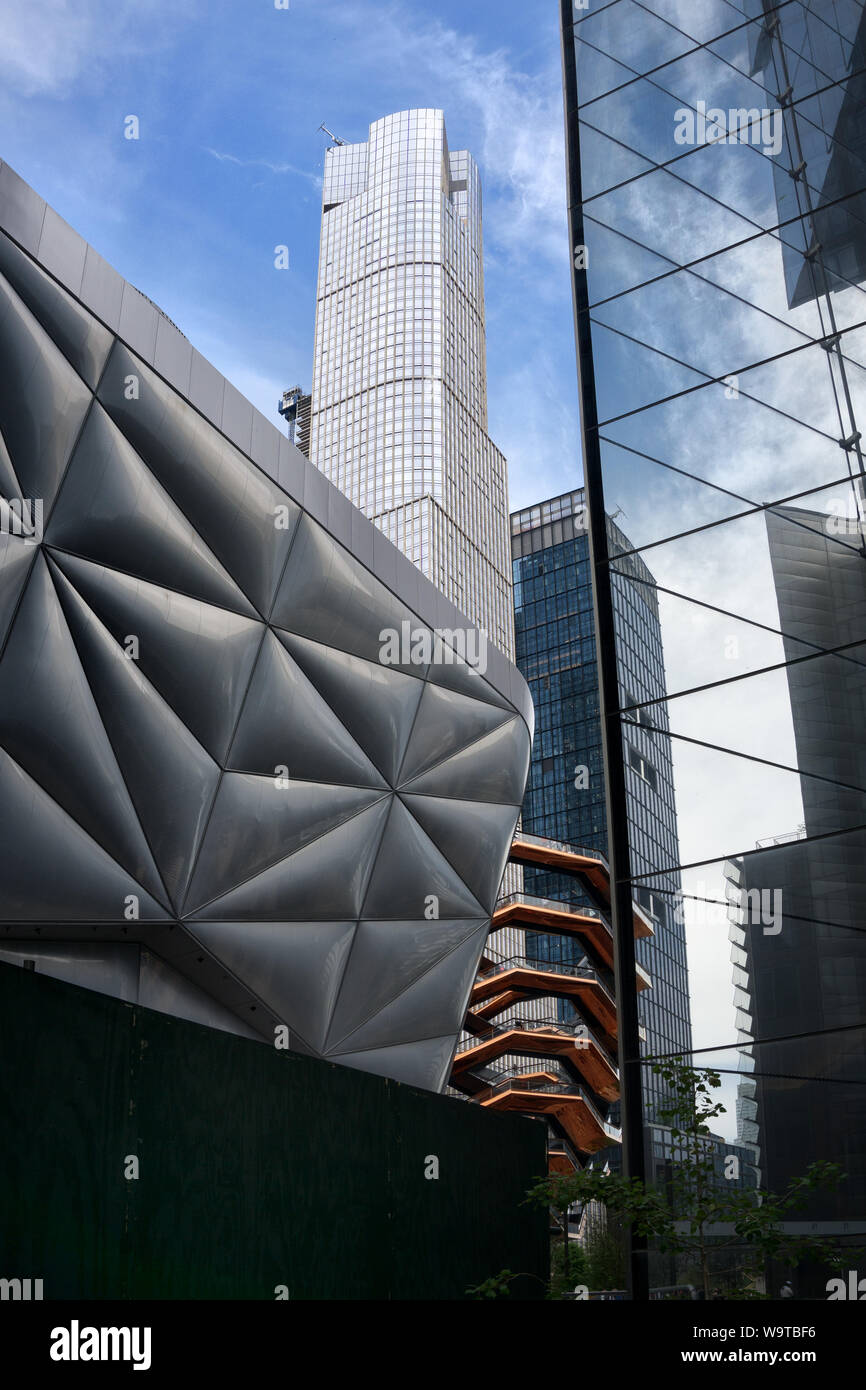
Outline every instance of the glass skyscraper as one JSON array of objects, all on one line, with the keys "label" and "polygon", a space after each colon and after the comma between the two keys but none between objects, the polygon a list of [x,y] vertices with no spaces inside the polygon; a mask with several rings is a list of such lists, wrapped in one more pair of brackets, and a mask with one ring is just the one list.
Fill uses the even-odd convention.
[{"label": "glass skyscraper", "polygon": [[[587,849],[608,851],[595,637],[584,494],[578,489],[511,515],[517,665],[529,684],[536,711],[536,731],[521,824],[526,832]],[[654,936],[637,943],[638,958],[653,980],[640,997],[640,1012],[649,1051],[687,1054],[692,1046],[684,926],[675,906],[681,878],[673,871],[655,891],[638,886],[634,897],[652,919]],[[676,866],[679,856],[672,764],[666,709],[662,702],[629,724],[626,734],[628,807],[635,862],[644,873],[661,861]],[[652,574],[638,556],[623,560],[634,576],[617,582],[614,591],[617,614],[626,638],[620,649],[621,680],[629,705],[662,700],[666,692],[658,601]],[[524,872],[526,893],[580,904],[583,900],[574,879],[527,867]],[[576,964],[581,949],[572,938],[528,934],[526,955]],[[614,521],[608,520],[609,541],[615,553],[627,555],[632,545]],[[654,1075],[647,1073],[644,1084],[649,1119],[660,1092]]]},{"label": "glass skyscraper", "polygon": [[367,142],[334,145],[326,152],[316,317],[310,455],[314,463],[504,652],[513,653],[505,458],[488,437],[480,178],[470,153],[449,151],[442,110],[422,109],[392,114],[371,124]]}]

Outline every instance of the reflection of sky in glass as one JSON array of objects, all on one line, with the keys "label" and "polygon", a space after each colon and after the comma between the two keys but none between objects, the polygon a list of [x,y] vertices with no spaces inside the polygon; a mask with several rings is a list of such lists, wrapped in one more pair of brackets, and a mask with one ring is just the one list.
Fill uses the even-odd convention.
[{"label": "reflection of sky in glass", "polygon": [[[584,226],[606,510],[622,510],[621,524],[659,585],[693,998],[696,1047],[734,1042],[725,860],[747,854],[746,884],[787,887],[793,904],[777,938],[755,925],[768,1028],[779,1022],[772,994],[806,968],[816,931],[828,931],[802,1028],[830,1027],[844,1013],[840,971],[861,982],[860,1019],[866,1014],[866,949],[855,933],[838,929],[857,916],[860,892],[853,837],[843,852],[811,846],[754,853],[759,841],[799,831],[815,837],[866,823],[866,767],[858,751],[857,712],[866,714],[866,560],[858,551],[862,461],[857,431],[866,414],[866,222],[863,138],[850,118],[851,93],[838,85],[857,65],[866,26],[861,5],[789,2],[778,7],[779,31],[762,36],[756,0],[743,7],[728,0],[617,0],[578,17],[577,40]],[[715,107],[735,131],[752,112],[738,142],[682,143],[686,112],[710,117]],[[739,963],[738,1025],[746,1035],[742,971]],[[775,130],[781,137],[777,158],[758,142]],[[831,1065],[844,1075],[845,1051],[830,1049]],[[730,1051],[719,1062],[738,1065]]]}]

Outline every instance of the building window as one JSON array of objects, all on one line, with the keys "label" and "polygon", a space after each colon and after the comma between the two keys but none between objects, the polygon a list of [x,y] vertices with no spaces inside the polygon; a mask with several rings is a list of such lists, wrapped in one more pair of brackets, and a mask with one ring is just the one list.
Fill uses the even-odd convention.
[{"label": "building window", "polygon": [[650,785],[654,792],[658,787],[658,780],[656,770],[636,749],[629,747],[629,764],[639,776]]}]

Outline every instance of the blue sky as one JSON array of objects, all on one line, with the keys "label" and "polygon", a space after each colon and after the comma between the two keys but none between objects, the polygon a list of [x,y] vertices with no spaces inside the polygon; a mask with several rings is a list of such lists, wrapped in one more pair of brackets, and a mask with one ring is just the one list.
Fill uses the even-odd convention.
[{"label": "blue sky", "polygon": [[[425,105],[444,109],[451,148],[470,148],[480,165],[483,178],[490,432],[509,460],[512,505],[521,506],[573,486],[581,480],[565,205],[557,4],[403,0],[290,0],[290,10],[277,9],[273,0],[137,0],[136,5],[97,0],[50,0],[35,6],[0,0],[4,44],[0,56],[0,154],[130,281],[155,300],[201,350],[261,409],[274,417],[278,392],[297,381],[310,385],[324,136],[316,129],[322,121],[346,141],[364,139],[370,122],[392,111]],[[274,246],[290,247],[290,270],[274,270]],[[124,139],[124,118],[139,117],[140,140]]]},{"label": "blue sky", "polygon": [[[291,0],[287,11],[268,0],[46,0],[0,0],[0,158],[6,160],[122,273],[162,307],[200,350],[272,419],[281,389],[310,381],[323,162],[326,143],[320,121],[347,141],[365,139],[370,121],[411,106],[443,108],[451,147],[471,150],[483,179],[490,433],[509,461],[511,503],[518,508],[581,483],[565,196],[557,3],[520,0]],[[688,762],[680,744],[674,749],[683,861],[704,857],[704,834],[739,850],[800,820],[788,793],[775,796]],[[641,415],[626,425],[647,448],[744,487],[778,468],[773,415],[758,432],[752,416],[711,412],[703,421],[692,397],[667,427]],[[650,552],[658,580],[686,593],[704,591],[734,611],[755,612],[755,594],[775,612],[765,539],[746,555],[740,543],[715,557],[703,540],[693,553],[674,546]],[[608,506],[625,508],[620,524],[637,540],[674,532],[718,505],[716,493],[686,494],[672,475],[616,459],[610,467]],[[740,365],[745,343],[766,329],[752,314],[707,320],[689,310],[691,283],[662,307],[634,298],[604,312],[613,321],[623,312],[650,342],[663,330],[685,360],[696,360],[689,327],[726,370]],[[689,939],[696,1046],[733,1036],[726,929],[711,934],[695,928]],[[761,701],[755,691],[750,701],[727,701],[717,721],[733,746],[752,744],[792,762],[784,693]],[[673,240],[692,234],[669,189],[657,179],[633,185],[615,204],[648,240],[677,255]],[[691,688],[697,658],[728,653],[705,629],[702,609],[686,615],[670,603],[662,611],[669,689]],[[758,177],[770,222],[774,207],[769,165],[755,152],[717,148],[691,166],[722,182],[725,203],[760,201],[751,186]],[[672,102],[648,102],[644,90],[604,117],[637,145],[655,135],[673,142]],[[647,368],[599,329],[596,345],[605,398],[614,412],[624,390],[640,395]],[[785,313],[779,248],[772,244],[731,272],[733,286]],[[606,245],[601,269],[640,279],[633,244]],[[715,64],[695,89],[727,107],[732,69]],[[140,140],[123,139],[124,119],[132,113],[140,121]],[[290,270],[274,270],[274,246],[289,246]],[[608,145],[599,162],[607,180],[615,164]],[[724,243],[723,230],[707,224],[703,234]],[[689,22],[693,0],[680,0],[683,24]],[[720,787],[708,809],[706,786]]]}]

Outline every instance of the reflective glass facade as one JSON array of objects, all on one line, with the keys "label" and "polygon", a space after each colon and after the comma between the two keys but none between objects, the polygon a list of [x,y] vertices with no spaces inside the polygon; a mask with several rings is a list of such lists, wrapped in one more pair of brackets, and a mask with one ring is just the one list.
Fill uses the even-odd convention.
[{"label": "reflective glass facade", "polygon": [[467,151],[449,152],[442,111],[430,109],[399,112],[371,124],[368,142],[335,146],[326,152],[312,394],[311,459],[451,600],[509,654],[513,648],[508,545],[505,459],[488,436],[480,178],[476,164]]},{"label": "reflective glass facade", "polygon": [[[767,10],[767,23],[749,27],[754,71],[769,93],[791,91],[791,101],[782,107],[787,152],[797,157],[793,167],[781,156],[775,160],[774,179],[779,221],[783,226],[782,250],[789,305],[793,307],[819,295],[823,288],[819,278],[823,270],[832,289],[837,290],[866,279],[866,248],[861,230],[866,219],[866,195],[862,187],[862,170],[866,149],[866,13],[860,3],[816,1],[787,6],[774,25],[773,7],[760,0],[749,0],[744,9],[756,18]],[[816,268],[807,255],[813,233],[821,245],[821,268]],[[813,216],[802,220],[799,209],[808,200]]]},{"label": "reflective glass facade", "polygon": [[[864,1222],[863,1067],[866,1018],[861,899],[866,830],[866,778],[861,767],[866,706],[866,618],[862,429],[866,412],[866,233],[862,98],[863,6],[850,0],[725,1],[618,0],[580,10],[562,5],[567,54],[577,61],[566,85],[575,301],[585,463],[591,516],[628,513],[628,553],[609,545],[594,555],[594,580],[637,591],[643,578],[626,562],[652,565],[667,672],[664,700],[628,685],[632,625],[618,599],[603,639],[616,644],[622,689],[601,718],[618,731],[610,755],[629,766],[634,725],[667,710],[680,840],[677,861],[630,829],[618,846],[630,885],[670,897],[670,873],[680,871],[691,967],[697,962],[707,1006],[696,1019],[699,1061],[751,1076],[740,1092],[741,1126],[759,1146],[763,1182],[775,1187],[819,1157],[840,1164],[849,1177],[837,1199],[815,1198],[808,1213]],[[729,997],[732,944],[737,1028],[714,998]],[[738,917],[729,943],[728,908]]]},{"label": "reflective glass facade", "polygon": [[[608,852],[593,609],[584,493],[580,489],[511,515],[517,663],[530,687],[536,711],[536,732],[521,825],[526,832],[584,848]],[[634,896],[652,919],[655,935],[638,943],[638,958],[652,979],[652,987],[640,995],[640,1018],[653,1052],[688,1052],[691,1040],[684,925],[673,907],[681,880],[676,872],[664,880],[664,893],[640,886]],[[671,754],[663,704],[654,715],[632,723],[627,732],[628,809],[636,863],[649,872],[660,862],[677,864],[679,856]],[[665,681],[658,602],[651,573],[639,558],[631,559],[635,582],[620,579],[614,588],[618,615],[627,640],[620,647],[621,678],[631,703],[663,697]],[[526,893],[578,903],[585,901],[574,879],[526,867],[524,875]],[[582,957],[580,944],[569,938],[529,934],[526,947],[528,956],[577,964]],[[611,548],[629,552],[631,544],[614,521],[608,523]],[[647,1110],[652,1114],[656,1095],[655,1077],[645,1076]]]},{"label": "reflective glass facade", "polygon": [[[863,738],[864,681],[855,647],[832,664],[795,659],[818,644],[842,648],[857,637],[856,626],[866,600],[866,563],[857,548],[832,544],[824,514],[782,506],[767,518],[770,555],[789,665],[786,671],[798,759],[819,774],[802,780],[803,822],[795,829],[760,846],[762,852],[739,859],[730,869],[736,1000],[743,1039],[797,1035],[805,1018],[824,1035],[764,1047],[757,1079],[751,1075],[740,1084],[742,1138],[755,1143],[763,1180],[775,1187],[794,1177],[804,1157],[821,1158],[829,1142],[849,1176],[844,1192],[813,1207],[813,1214],[828,1219],[866,1210],[866,1097],[851,1093],[839,1107],[834,1087],[803,1081],[802,1107],[792,1111],[787,1096],[760,1076],[772,1057],[776,1068],[810,1076],[816,1054],[831,1042],[849,1074],[866,1078],[866,1036],[858,1027],[866,998],[866,871],[858,838],[834,832],[857,821],[860,795],[854,788],[866,784],[866,745]],[[761,918],[768,896],[779,891],[779,921],[765,934]],[[753,1048],[746,1048],[743,1063],[752,1071]]]}]

